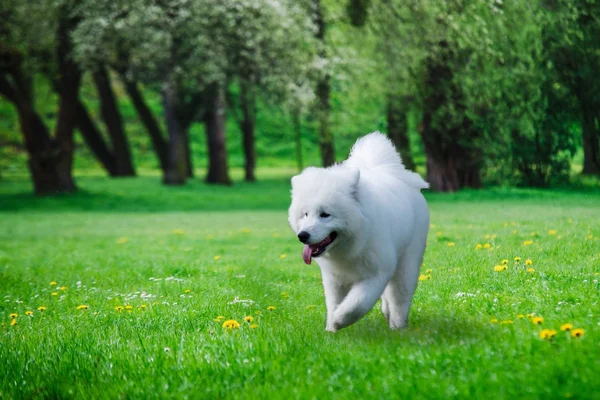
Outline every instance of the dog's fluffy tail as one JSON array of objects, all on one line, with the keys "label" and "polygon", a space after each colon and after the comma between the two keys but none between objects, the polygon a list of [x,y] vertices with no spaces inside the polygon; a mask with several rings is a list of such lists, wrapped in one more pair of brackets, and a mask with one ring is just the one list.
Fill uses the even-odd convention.
[{"label": "dog's fluffy tail", "polygon": [[424,189],[429,188],[429,184],[420,177],[417,173],[407,170],[403,164],[400,156],[390,139],[385,135],[379,132],[373,132],[357,140],[351,150],[350,156],[346,163],[349,165],[359,169],[380,169],[396,176],[409,186],[418,189]]}]

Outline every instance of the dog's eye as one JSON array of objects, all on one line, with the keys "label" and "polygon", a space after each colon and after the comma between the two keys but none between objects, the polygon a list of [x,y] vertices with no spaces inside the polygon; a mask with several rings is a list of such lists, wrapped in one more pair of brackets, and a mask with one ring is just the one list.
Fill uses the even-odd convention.
[{"label": "dog's eye", "polygon": [[321,218],[326,218],[330,217],[330,214],[329,214],[325,212],[321,212],[320,215]]}]

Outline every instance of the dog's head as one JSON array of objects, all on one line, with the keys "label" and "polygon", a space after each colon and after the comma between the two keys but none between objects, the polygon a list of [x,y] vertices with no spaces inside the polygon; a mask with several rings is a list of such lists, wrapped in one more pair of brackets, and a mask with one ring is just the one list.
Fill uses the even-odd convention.
[{"label": "dog's head", "polygon": [[362,224],[362,215],[359,205],[358,185],[360,178],[360,174],[358,170],[339,165],[327,169],[310,167],[306,169],[300,174],[292,178],[292,200],[288,216],[289,225],[297,235],[299,240],[305,244],[303,252],[303,260],[309,265],[313,257],[318,257],[327,251],[330,252],[335,248],[342,250],[344,246],[353,240],[356,233],[360,231]]}]

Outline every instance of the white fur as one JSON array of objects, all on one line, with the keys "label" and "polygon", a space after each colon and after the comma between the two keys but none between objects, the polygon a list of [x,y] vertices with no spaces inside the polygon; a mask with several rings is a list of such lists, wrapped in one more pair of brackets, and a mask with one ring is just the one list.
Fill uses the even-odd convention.
[{"label": "white fur", "polygon": [[[382,298],[382,311],[393,330],[407,326],[409,310],[416,287],[429,229],[429,214],[426,202],[419,190],[429,186],[419,175],[405,169],[399,156],[390,140],[383,134],[376,132],[360,138],[353,147],[349,158],[344,162],[328,168],[309,167],[300,174],[292,178],[292,200],[289,212],[289,224],[296,234],[304,230],[310,234],[309,243],[314,244],[324,240],[333,230],[339,235],[321,256],[315,258],[321,269],[327,308],[327,330],[336,331],[356,322],[372,309],[378,299]],[[329,213],[331,217],[320,217],[323,212]]]}]

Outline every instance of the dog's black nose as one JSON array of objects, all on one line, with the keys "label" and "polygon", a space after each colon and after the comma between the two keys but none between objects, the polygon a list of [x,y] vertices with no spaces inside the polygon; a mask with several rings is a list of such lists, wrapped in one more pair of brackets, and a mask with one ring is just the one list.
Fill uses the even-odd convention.
[{"label": "dog's black nose", "polygon": [[307,243],[308,239],[310,238],[310,234],[309,233],[305,231],[302,231],[297,235],[299,239],[302,243]]}]

